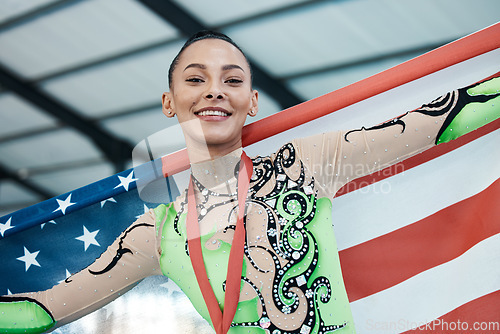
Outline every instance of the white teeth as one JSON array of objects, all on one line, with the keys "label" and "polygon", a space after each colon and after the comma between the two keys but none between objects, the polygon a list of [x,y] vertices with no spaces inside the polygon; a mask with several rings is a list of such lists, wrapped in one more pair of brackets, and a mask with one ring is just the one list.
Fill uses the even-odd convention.
[{"label": "white teeth", "polygon": [[196,113],[200,116],[227,116],[230,114],[221,111],[213,110],[207,110]]}]

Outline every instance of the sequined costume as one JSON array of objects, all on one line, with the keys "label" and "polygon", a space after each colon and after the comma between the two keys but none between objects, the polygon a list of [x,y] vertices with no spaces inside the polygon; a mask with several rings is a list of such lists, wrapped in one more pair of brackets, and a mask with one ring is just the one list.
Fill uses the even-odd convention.
[{"label": "sequined costume", "polygon": [[[454,139],[500,116],[498,105],[500,77],[449,93],[418,109],[380,125],[343,132],[333,132],[295,140],[284,145],[273,155],[253,158],[253,173],[248,194],[245,224],[247,232],[239,304],[229,333],[351,333],[355,331],[347,295],[345,291],[335,238],[331,224],[331,198],[347,182],[388,166],[440,143]],[[28,328],[28,332],[41,332],[55,324],[61,325],[82,316],[112,300],[146,276],[164,274],[174,281],[188,296],[199,313],[210,323],[210,317],[195,277],[189,256],[186,233],[187,196],[185,191],[174,203],[159,206],[137,220],[90,266],[47,291],[2,297],[0,307],[6,316],[0,318],[0,327],[8,332]],[[192,165],[204,258],[208,276],[216,297],[223,307],[225,277],[237,213],[237,174],[241,148],[219,159]],[[16,316],[16,325],[6,318]]]}]

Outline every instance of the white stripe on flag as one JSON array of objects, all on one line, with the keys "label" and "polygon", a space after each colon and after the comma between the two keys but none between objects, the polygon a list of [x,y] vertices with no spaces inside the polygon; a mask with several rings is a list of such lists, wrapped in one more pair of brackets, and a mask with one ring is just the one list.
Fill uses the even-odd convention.
[{"label": "white stripe on flag", "polygon": [[333,223],[339,251],[391,232],[420,220],[448,206],[477,194],[485,189],[500,177],[500,168],[492,168],[492,166],[500,166],[500,151],[497,146],[500,141],[500,130],[495,131],[444,155],[411,169],[366,187],[338,197],[333,200]]},{"label": "white stripe on flag", "polygon": [[350,304],[354,319],[357,333],[400,333],[432,321],[468,302],[492,292],[500,290],[500,233],[479,243],[461,256],[453,260],[419,274],[395,286],[354,302]]}]

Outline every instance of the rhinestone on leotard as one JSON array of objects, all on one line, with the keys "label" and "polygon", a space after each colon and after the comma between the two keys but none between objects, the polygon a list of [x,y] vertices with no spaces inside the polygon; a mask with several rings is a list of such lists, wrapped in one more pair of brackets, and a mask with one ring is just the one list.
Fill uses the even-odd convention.
[{"label": "rhinestone on leotard", "polygon": [[268,317],[264,317],[262,318],[261,318],[259,322],[259,326],[264,329],[268,329],[266,328],[270,327],[271,323],[270,319]]}]

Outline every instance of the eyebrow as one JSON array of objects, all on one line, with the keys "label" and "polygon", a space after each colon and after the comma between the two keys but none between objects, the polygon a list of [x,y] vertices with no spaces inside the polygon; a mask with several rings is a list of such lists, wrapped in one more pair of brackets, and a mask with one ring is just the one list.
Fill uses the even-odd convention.
[{"label": "eyebrow", "polygon": [[187,65],[184,70],[185,71],[190,68],[195,68],[206,69],[206,66],[202,64],[196,63],[192,63],[188,65]]},{"label": "eyebrow", "polygon": [[[222,66],[222,70],[225,71],[233,69],[239,69],[244,72],[245,72],[241,66],[234,64],[228,64]],[[204,69],[208,68],[204,65],[199,63],[192,63],[188,65],[187,65],[184,70],[185,71],[190,68],[195,68]]]},{"label": "eyebrow", "polygon": [[238,66],[240,65],[232,64],[227,64],[229,65],[224,65],[222,68],[223,71],[225,71],[233,69],[239,69],[243,72],[245,72],[242,67]]}]

